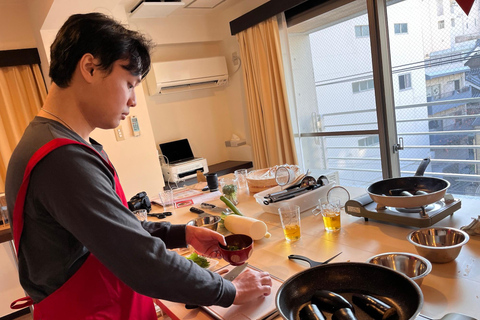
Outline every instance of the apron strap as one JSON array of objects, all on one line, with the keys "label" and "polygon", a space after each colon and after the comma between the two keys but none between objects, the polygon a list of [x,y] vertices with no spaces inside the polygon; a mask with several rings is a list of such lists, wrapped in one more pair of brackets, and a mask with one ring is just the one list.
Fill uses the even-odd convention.
[{"label": "apron strap", "polygon": [[[21,298],[14,301],[10,304],[10,308],[13,309],[22,309],[26,307],[32,306],[34,303],[34,301],[28,296]],[[20,304],[19,302],[24,302]]]},{"label": "apron strap", "polygon": [[85,147],[101,158],[104,163],[114,175],[117,192],[123,204],[128,206],[123,190],[119,182],[117,174],[110,161],[105,159],[93,148],[83,143],[74,140],[63,138],[58,138],[50,141],[37,150],[30,159],[26,167],[22,183],[17,194],[13,215],[13,235],[15,248],[18,256],[20,240],[23,229],[24,219],[23,215],[24,209],[25,199],[31,173],[36,164],[52,151],[65,145],[76,144]]}]

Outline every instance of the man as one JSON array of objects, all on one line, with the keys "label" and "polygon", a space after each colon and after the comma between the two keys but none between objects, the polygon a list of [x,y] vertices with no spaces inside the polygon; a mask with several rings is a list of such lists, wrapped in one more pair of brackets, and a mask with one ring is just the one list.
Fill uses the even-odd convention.
[{"label": "man", "polygon": [[18,308],[35,302],[34,319],[156,319],[151,297],[198,305],[218,305],[226,307],[232,304],[242,304],[271,293],[272,282],[268,273],[247,271],[231,282],[166,249],[191,246],[208,257],[218,257],[218,242],[225,244],[223,236],[208,229],[165,223],[139,222],[126,206],[126,199],[114,169],[101,145],[88,136],[95,128],[112,129],[128,116],[130,108],[136,106],[135,89],[150,68],[150,43],[141,35],[98,13],[72,15],[61,28],[51,48],[50,76],[52,84],[43,108],[27,128],[12,156],[7,170],[6,191],[7,201],[19,262],[19,273],[22,286],[29,295]]}]

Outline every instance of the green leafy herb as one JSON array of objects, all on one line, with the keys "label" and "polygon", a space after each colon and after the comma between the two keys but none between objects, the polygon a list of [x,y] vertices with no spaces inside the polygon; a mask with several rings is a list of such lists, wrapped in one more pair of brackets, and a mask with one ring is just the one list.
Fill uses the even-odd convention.
[{"label": "green leafy herb", "polygon": [[227,250],[231,251],[235,251],[243,249],[242,247],[234,245],[229,245],[227,248]]},{"label": "green leafy herb", "polygon": [[200,256],[196,253],[195,252],[191,254],[186,258],[190,260],[191,260],[198,265],[203,268],[207,268],[210,266],[210,262],[204,257]]},{"label": "green leafy herb", "polygon": [[228,184],[228,185],[223,186],[222,191],[225,195],[233,196],[236,195],[237,190],[237,186],[232,184]]}]

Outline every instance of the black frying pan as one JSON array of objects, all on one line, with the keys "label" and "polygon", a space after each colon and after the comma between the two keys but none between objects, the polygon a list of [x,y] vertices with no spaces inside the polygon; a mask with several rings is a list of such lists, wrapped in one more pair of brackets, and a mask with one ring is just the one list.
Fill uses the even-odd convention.
[{"label": "black frying pan", "polygon": [[[423,293],[417,284],[405,275],[383,266],[366,263],[346,262],[344,263],[333,263],[310,268],[298,273],[285,281],[279,289],[276,296],[276,305],[282,317],[289,320],[299,320],[299,310],[308,303],[316,290],[328,290],[342,295],[354,305],[357,320],[371,320],[373,319],[352,303],[351,294],[358,293],[372,295],[397,308],[398,317],[394,320],[402,320],[415,319],[423,307]],[[331,313],[324,313],[330,320]]]},{"label": "black frying pan", "polygon": [[443,198],[450,184],[448,181],[443,179],[423,176],[424,171],[430,162],[430,158],[425,158],[421,163],[414,177],[406,177],[387,179],[376,182],[368,187],[367,191],[370,196],[378,205],[383,206],[406,208],[418,207],[433,203]]}]

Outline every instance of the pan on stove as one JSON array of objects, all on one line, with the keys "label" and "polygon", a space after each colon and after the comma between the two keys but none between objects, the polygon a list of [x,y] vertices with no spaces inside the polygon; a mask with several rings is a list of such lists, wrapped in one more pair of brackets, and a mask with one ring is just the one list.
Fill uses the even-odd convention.
[{"label": "pan on stove", "polygon": [[430,158],[424,158],[413,177],[406,177],[387,179],[376,182],[369,186],[367,191],[370,196],[378,205],[402,208],[408,208],[419,207],[433,203],[443,198],[450,184],[447,180],[431,177],[424,177],[423,173],[430,162]]},{"label": "pan on stove", "polygon": [[[313,267],[300,272],[285,281],[279,289],[276,296],[276,305],[282,318],[290,320],[298,320],[300,309],[310,302],[312,296],[316,290],[328,290],[344,296],[354,307],[357,320],[373,320],[364,311],[352,303],[351,295],[355,293],[366,294],[376,297],[396,308],[398,316],[395,320],[406,320],[415,319],[422,309],[423,303],[423,293],[417,284],[405,275],[387,267],[366,263],[344,262],[342,263],[334,263]],[[331,314],[324,312],[325,316],[330,320]]]}]

